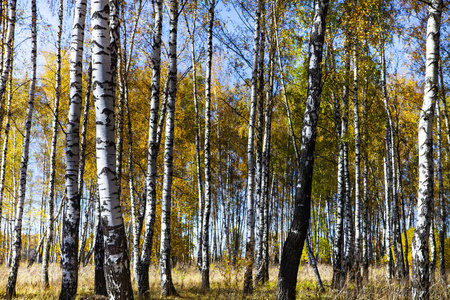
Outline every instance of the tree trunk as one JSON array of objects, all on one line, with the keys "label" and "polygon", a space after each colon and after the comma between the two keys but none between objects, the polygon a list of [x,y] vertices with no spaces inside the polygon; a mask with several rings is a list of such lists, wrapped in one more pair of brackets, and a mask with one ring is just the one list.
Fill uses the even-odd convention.
[{"label": "tree trunk", "polygon": [[[60,300],[73,299],[77,293],[78,273],[78,265],[77,256],[79,227],[80,209],[79,170],[79,130],[81,110],[82,94],[82,63],[86,6],[86,0],[77,0],[75,4],[74,23],[72,31],[71,51],[70,56],[70,98],[66,139],[66,171],[65,176],[66,198],[66,217],[63,221],[63,233],[64,231],[63,245],[61,252],[62,269],[63,277],[61,287]],[[88,96],[89,91],[85,92]]]},{"label": "tree trunk", "polygon": [[244,295],[253,293],[253,276],[254,244],[254,184],[255,180],[254,159],[254,131],[257,100],[258,67],[260,47],[260,31],[261,9],[264,0],[258,0],[254,26],[255,26],[254,38],[253,59],[251,91],[251,95],[250,112],[248,132],[247,159],[248,168],[247,181],[247,227],[245,267],[244,284],[243,291]]},{"label": "tree trunk", "polygon": [[201,267],[202,282],[201,287],[206,290],[210,289],[209,274],[210,255],[209,250],[209,235],[211,207],[211,158],[210,160],[211,153],[210,146],[211,124],[211,80],[212,66],[213,44],[212,46],[214,20],[215,0],[211,0],[210,3],[207,36],[207,58],[206,67],[205,90],[205,143],[204,148],[205,170],[205,195],[202,230],[202,269]]},{"label": "tree trunk", "polygon": [[[9,78],[9,90],[7,108],[7,116],[6,120],[4,137],[1,161],[0,178],[0,229],[1,227],[1,223],[2,219],[1,217],[2,213],[2,209],[4,194],[5,182],[6,168],[8,149],[9,133],[12,114],[11,108],[13,88],[13,77],[12,74]],[[13,59],[11,59],[11,70],[13,67]],[[12,41],[12,49],[14,46],[14,41]]]},{"label": "tree trunk", "polygon": [[358,89],[358,50],[357,41],[355,41],[353,58],[354,60],[353,97],[354,107],[355,153],[355,222],[355,232],[354,263],[354,268],[351,268],[357,273],[350,275],[355,275],[358,289],[360,288],[361,278],[360,270],[362,238],[361,237],[362,230],[361,225],[361,169],[361,144],[360,129],[359,112]]},{"label": "tree trunk", "polygon": [[13,56],[14,46],[14,40],[16,17],[16,0],[10,0],[9,4],[8,15],[8,27],[6,35],[6,46],[4,50],[4,56],[2,60],[3,64],[3,67],[0,79],[0,124],[2,124],[4,112],[3,114],[4,107],[3,109],[3,100],[6,89],[7,84],[9,75],[11,73]]},{"label": "tree trunk", "polygon": [[133,299],[133,294],[131,285],[127,243],[118,192],[118,184],[116,171],[114,129],[115,124],[113,95],[111,93],[111,65],[109,49],[110,45],[109,28],[109,3],[105,0],[100,0],[92,5],[92,62],[95,67],[92,74],[93,82],[93,95],[95,100],[96,114],[96,136],[97,172],[102,216],[101,220],[105,249],[105,261],[104,266],[108,295],[109,299]]},{"label": "tree trunk", "polygon": [[[25,131],[20,168],[20,175],[19,196],[16,208],[16,216],[15,220],[12,244],[11,266],[6,289],[6,298],[9,299],[15,295],[15,288],[17,280],[18,271],[21,255],[22,241],[21,237],[22,225],[23,209],[26,193],[27,174],[29,149],[32,120],[34,100],[35,96],[36,74],[37,41],[37,34],[36,23],[37,19],[36,14],[36,4],[35,0],[32,0],[31,4],[32,12],[32,45],[31,56],[32,68],[27,110],[25,124],[24,123]],[[15,10],[15,0],[13,5],[11,5],[10,9]],[[5,92],[0,91],[0,95]],[[15,13],[13,15],[15,18]]]},{"label": "tree trunk", "polygon": [[56,157],[59,123],[59,106],[61,90],[61,42],[63,19],[63,1],[60,0],[59,13],[59,22],[57,44],[56,79],[54,104],[53,111],[52,134],[50,158],[50,172],[48,196],[48,225],[46,231],[46,236],[43,255],[42,274],[41,283],[44,288],[49,288],[49,280],[48,271],[50,248],[53,243],[53,230],[54,232],[53,223],[54,213],[55,191],[56,161]]},{"label": "tree trunk", "polygon": [[322,89],[322,72],[321,68],[324,39],[326,24],[326,18],[329,0],[314,0],[314,15],[311,29],[309,51],[308,82],[308,88],[302,132],[300,156],[298,171],[299,171],[295,203],[294,216],[286,242],[284,243],[278,281],[276,298],[279,300],[284,299],[295,299],[295,290],[296,286],[298,269],[301,255],[309,224],[312,182],[315,142],[320,104],[320,97]]},{"label": "tree trunk", "polygon": [[[441,120],[441,116],[440,105],[436,104],[437,112],[436,114],[437,118],[436,122],[437,124],[437,158],[438,180],[438,197],[439,201],[438,212],[439,216],[438,219],[439,251],[440,273],[440,277],[442,282],[446,283],[446,274],[445,265],[446,261],[445,252],[445,242],[447,229],[446,222],[447,219],[446,206],[444,194],[443,171],[442,166],[442,143]],[[440,79],[441,97],[443,100],[446,96],[443,79],[442,64],[440,64]],[[445,104],[444,100],[443,102],[444,106]]]},{"label": "tree trunk", "polygon": [[422,108],[420,112],[418,136],[419,160],[419,166],[418,168],[419,178],[417,204],[417,222],[412,244],[412,299],[429,299],[429,257],[428,242],[432,212],[433,202],[433,127],[434,107],[438,91],[438,72],[439,50],[440,22],[443,4],[443,0],[432,0],[428,9],[429,14],[427,26],[426,57],[426,67],[424,97]]},{"label": "tree trunk", "polygon": [[171,268],[171,244],[170,227],[171,205],[173,170],[173,143],[174,131],[175,103],[177,88],[177,36],[178,14],[178,0],[171,0],[169,5],[170,9],[169,66],[169,90],[167,108],[167,116],[165,134],[164,169],[163,191],[162,196],[161,211],[161,233],[160,256],[160,276],[161,296],[178,296],[172,281]]},{"label": "tree trunk", "polygon": [[150,110],[148,158],[146,185],[146,207],[144,233],[142,249],[138,265],[138,293],[139,297],[149,297],[149,279],[148,277],[151,253],[153,243],[154,227],[156,216],[156,162],[158,153],[159,145],[157,141],[158,115],[160,95],[161,60],[160,56],[161,52],[162,14],[162,0],[155,1],[155,21],[153,39],[152,71],[151,104]]}]

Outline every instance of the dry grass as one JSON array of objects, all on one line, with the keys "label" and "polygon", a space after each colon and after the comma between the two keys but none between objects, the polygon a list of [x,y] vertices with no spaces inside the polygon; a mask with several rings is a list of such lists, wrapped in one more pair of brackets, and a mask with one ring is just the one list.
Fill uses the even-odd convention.
[{"label": "dry grass", "polygon": [[[319,270],[326,288],[325,292],[319,293],[313,270],[307,265],[300,267],[297,287],[298,299],[409,299],[409,283],[388,283],[385,278],[384,267],[370,268],[370,281],[358,292],[352,282],[348,282],[342,291],[336,291],[330,290],[330,286],[332,274],[332,268],[327,265],[320,265]],[[243,269],[239,266],[235,268],[217,264],[212,266],[210,273],[211,283],[211,290],[206,292],[200,289],[201,283],[200,272],[193,266],[182,268],[175,268],[172,273],[175,286],[182,299],[242,299]],[[50,270],[50,288],[44,290],[41,286],[41,265],[35,265],[29,269],[23,266],[19,270],[17,286],[17,299],[58,299],[61,280],[61,271],[58,265],[51,265]],[[85,268],[81,268],[79,274],[78,298],[94,295],[94,271],[92,265]],[[263,286],[256,287],[254,293],[245,299],[274,299],[276,290],[277,267],[273,266],[270,270],[270,281]],[[153,266],[150,270],[150,286],[152,299],[161,299],[159,295],[159,270]],[[447,299],[447,285],[437,282],[431,287],[431,299]],[[3,264],[0,268],[0,299],[3,299],[9,271]],[[134,281],[133,286],[137,290]]]}]

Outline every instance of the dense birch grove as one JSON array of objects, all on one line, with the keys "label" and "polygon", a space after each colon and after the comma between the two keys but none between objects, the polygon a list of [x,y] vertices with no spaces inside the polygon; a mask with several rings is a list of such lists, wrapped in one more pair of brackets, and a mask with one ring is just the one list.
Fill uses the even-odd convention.
[{"label": "dense birch grove", "polygon": [[[447,92],[450,81],[450,46],[448,2],[441,0],[318,0],[300,1],[266,0],[239,1],[123,0],[28,1],[0,0],[0,138],[1,146],[0,187],[0,271],[5,277],[0,298],[28,297],[25,275],[38,265],[38,293],[48,298],[152,299],[170,297],[234,299],[366,298],[448,299],[447,276],[450,259],[448,222],[450,175],[450,131]],[[311,270],[311,278],[305,278],[305,270]],[[86,292],[86,277],[91,285]]]}]

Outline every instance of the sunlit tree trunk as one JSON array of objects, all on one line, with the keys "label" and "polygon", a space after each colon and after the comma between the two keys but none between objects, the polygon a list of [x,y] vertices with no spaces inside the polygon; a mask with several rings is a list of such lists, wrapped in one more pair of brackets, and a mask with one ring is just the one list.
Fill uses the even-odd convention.
[{"label": "sunlit tree trunk", "polygon": [[36,8],[36,4],[35,0],[31,0],[32,16],[31,20],[32,24],[31,29],[32,41],[31,58],[32,66],[30,86],[26,116],[24,127],[24,137],[20,169],[19,197],[16,207],[16,212],[14,224],[14,229],[12,243],[11,265],[6,290],[6,298],[9,299],[15,295],[15,288],[17,280],[18,271],[21,255],[22,241],[21,237],[22,225],[23,209],[26,193],[27,174],[30,138],[34,101],[35,96],[36,76],[37,39],[37,34],[36,23],[37,19]]},{"label": "sunlit tree trunk", "polygon": [[59,22],[57,44],[56,76],[55,95],[53,110],[52,133],[50,160],[50,173],[48,195],[48,211],[46,235],[44,248],[41,281],[43,287],[48,288],[49,286],[49,280],[48,271],[50,248],[53,243],[53,230],[54,232],[53,223],[54,213],[55,191],[56,161],[56,157],[59,123],[59,106],[61,90],[61,42],[63,19],[63,1],[60,0],[59,13]]},{"label": "sunlit tree trunk", "polygon": [[320,106],[320,99],[322,88],[322,71],[321,67],[326,25],[326,19],[329,1],[327,0],[314,0],[314,13],[310,36],[309,53],[308,78],[308,88],[303,122],[300,152],[300,159],[298,168],[299,172],[296,188],[296,194],[294,214],[292,223],[286,240],[283,247],[282,257],[279,271],[276,297],[278,300],[285,299],[295,299],[295,292],[298,270],[301,254],[309,225],[314,154],[318,117]]},{"label": "sunlit tree trunk", "polygon": [[16,0],[9,0],[8,17],[8,27],[6,35],[6,42],[4,51],[4,57],[2,57],[3,66],[0,80],[0,108],[1,122],[3,119],[3,100],[12,64],[14,47],[14,39],[16,19]]},{"label": "sunlit tree trunk", "polygon": [[[6,119],[5,128],[3,144],[1,161],[0,178],[0,229],[1,225],[2,217],[1,219],[4,195],[5,183],[6,167],[8,150],[9,132],[11,124],[12,110],[11,108],[13,88],[12,74],[9,78],[9,90],[7,106]],[[11,59],[11,70],[13,67],[13,59]],[[12,41],[12,48],[14,45],[14,41]]]},{"label": "sunlit tree trunk", "polygon": [[66,132],[66,167],[65,176],[66,198],[66,206],[65,210],[66,216],[63,221],[63,229],[64,235],[61,252],[62,274],[63,272],[61,288],[60,300],[71,299],[75,297],[77,291],[78,275],[78,263],[77,259],[79,220],[80,222],[80,208],[79,169],[79,130],[81,110],[82,94],[82,62],[86,7],[86,0],[78,0],[75,4],[74,21],[73,23],[70,58],[70,98],[67,127]]},{"label": "sunlit tree trunk", "polygon": [[105,260],[104,264],[107,289],[109,299],[133,299],[130,276],[130,269],[125,231],[118,192],[118,184],[116,171],[115,150],[114,105],[112,93],[111,63],[109,49],[110,45],[109,28],[109,3],[105,0],[101,0],[92,4],[92,53],[93,71],[92,75],[93,85],[93,93],[96,110],[96,136],[97,172],[101,209],[101,224],[103,233],[105,249]]},{"label": "sunlit tree trunk", "polygon": [[209,274],[210,255],[209,246],[209,233],[210,225],[211,203],[211,153],[210,146],[211,124],[211,80],[212,66],[213,44],[212,45],[214,20],[215,0],[211,0],[209,3],[209,15],[207,37],[207,58],[206,67],[205,90],[205,143],[204,148],[205,170],[205,195],[202,231],[202,265],[201,269],[202,279],[202,289],[210,289]]},{"label": "sunlit tree trunk", "polygon": [[147,164],[146,193],[146,207],[144,233],[141,255],[139,259],[138,268],[138,295],[141,297],[146,297],[149,290],[149,280],[148,276],[153,238],[156,213],[156,162],[159,146],[157,140],[158,116],[160,97],[161,60],[160,56],[161,52],[162,16],[162,0],[157,0],[154,5],[155,9],[155,21],[153,39],[152,72],[151,101],[150,108],[149,139]]},{"label": "sunlit tree trunk", "polygon": [[[440,105],[436,104],[437,111],[436,115],[437,117],[437,157],[438,179],[438,190],[439,208],[438,206],[439,213],[438,224],[439,246],[440,279],[444,282],[446,282],[446,274],[445,265],[446,261],[445,252],[445,243],[447,228],[446,224],[447,218],[447,212],[444,194],[444,190],[442,160],[442,143],[441,120],[441,114]],[[446,95],[443,79],[442,64],[440,64],[440,79],[441,99],[445,99]],[[443,105],[445,105],[446,101],[443,101]],[[445,108],[444,110],[444,117],[445,115]]]},{"label": "sunlit tree trunk", "polygon": [[419,175],[417,205],[417,219],[412,245],[412,299],[429,299],[429,259],[428,242],[433,203],[433,127],[434,107],[438,92],[438,72],[439,50],[440,25],[443,2],[442,0],[432,0],[428,8],[428,13],[426,49],[426,66],[424,96],[422,108],[420,112],[418,136],[419,160],[419,166],[418,171]]},{"label": "sunlit tree trunk", "polygon": [[360,281],[360,274],[361,250],[362,242],[361,235],[362,231],[361,224],[361,151],[360,123],[359,118],[359,110],[358,87],[358,51],[357,40],[354,45],[353,64],[354,64],[353,68],[353,92],[354,112],[355,158],[355,235],[354,260],[357,284],[359,287]]},{"label": "sunlit tree trunk", "polygon": [[275,48],[273,42],[272,43],[269,55],[269,61],[268,84],[266,94],[266,104],[265,111],[263,147],[262,151],[261,190],[260,202],[261,210],[261,222],[262,232],[260,233],[261,239],[261,254],[260,263],[257,269],[257,273],[255,279],[256,284],[263,284],[269,280],[269,201],[269,196],[273,196],[269,191],[270,162],[271,142],[271,128],[273,104],[273,88],[275,64],[274,58],[275,56]]},{"label": "sunlit tree trunk", "polygon": [[244,286],[243,290],[244,294],[251,294],[253,291],[253,280],[254,242],[254,184],[255,180],[254,159],[254,141],[257,98],[258,69],[260,46],[260,26],[262,0],[258,0],[254,24],[255,28],[254,36],[253,59],[250,106],[250,111],[248,133],[247,158],[248,171],[247,176],[247,227],[245,265]]},{"label": "sunlit tree trunk", "polygon": [[160,276],[161,296],[178,296],[172,281],[171,268],[171,256],[170,258],[171,248],[170,225],[172,188],[173,170],[173,147],[175,107],[175,103],[177,88],[177,36],[178,14],[178,0],[171,0],[169,4],[170,12],[169,11],[170,19],[169,56],[169,89],[167,107],[167,116],[165,132],[164,167],[164,174],[162,198],[161,209],[161,232],[160,255]]}]

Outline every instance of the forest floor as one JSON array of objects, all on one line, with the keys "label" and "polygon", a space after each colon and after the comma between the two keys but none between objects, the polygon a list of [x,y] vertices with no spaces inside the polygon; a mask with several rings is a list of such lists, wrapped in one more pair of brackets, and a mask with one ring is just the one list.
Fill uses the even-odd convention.
[{"label": "forest floor", "polygon": [[[319,265],[319,269],[326,291],[320,294],[312,268],[308,264],[301,267],[298,275],[297,294],[297,299],[409,299],[409,284],[394,283],[388,284],[385,278],[384,267],[370,268],[370,281],[357,293],[354,284],[349,282],[341,292],[330,290],[332,268],[328,265]],[[172,274],[175,287],[182,299],[242,299],[243,268],[227,268],[221,265],[213,265],[210,274],[211,290],[207,292],[201,290],[201,277],[199,271],[193,266],[182,268],[176,267]],[[50,288],[44,290],[41,286],[41,265],[37,264],[28,269],[23,265],[19,270],[16,292],[18,296],[14,299],[58,299],[61,282],[61,271],[58,265],[51,265],[49,274],[50,278]],[[95,299],[90,297],[94,295],[94,268],[92,264],[80,269],[77,299]],[[276,287],[276,281],[278,273],[278,267],[273,265],[270,269],[270,281],[263,286],[256,287],[253,294],[245,299],[275,299]],[[150,271],[150,279],[151,299],[161,299],[159,295],[159,270],[154,266]],[[448,286],[436,282],[431,289],[431,299],[447,299]],[[9,271],[3,264],[0,268],[0,299],[3,299]],[[133,279],[133,285],[135,292],[137,289]]]}]

